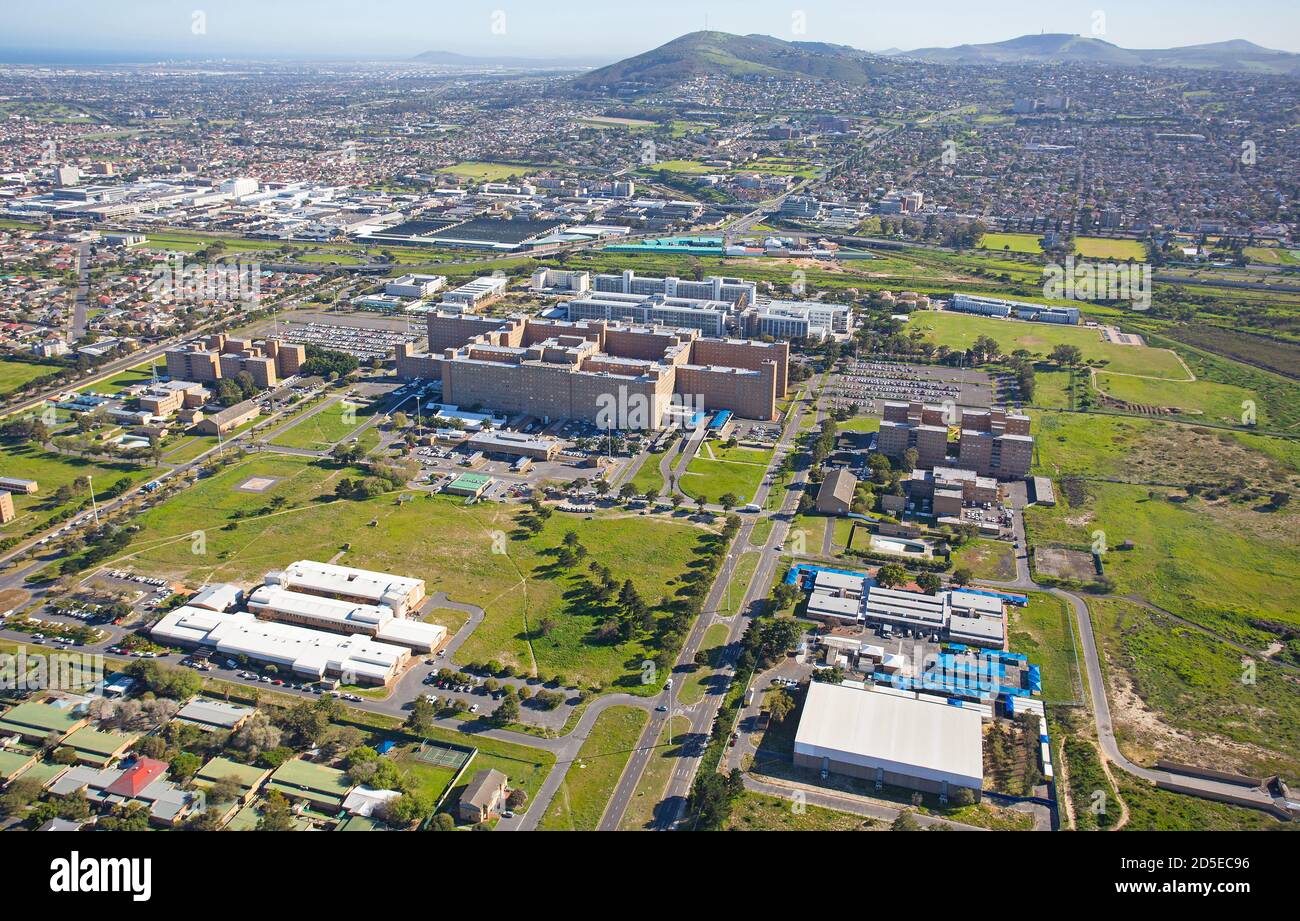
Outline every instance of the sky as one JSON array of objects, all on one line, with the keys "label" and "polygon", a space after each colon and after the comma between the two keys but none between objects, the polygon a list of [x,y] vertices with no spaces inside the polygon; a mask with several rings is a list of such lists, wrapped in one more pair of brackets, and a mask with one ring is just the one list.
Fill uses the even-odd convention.
[{"label": "sky", "polygon": [[868,50],[901,49],[995,41],[1041,31],[1093,35],[1124,47],[1160,48],[1241,38],[1272,48],[1300,52],[1300,9],[1295,0],[1123,0],[923,0],[919,3],[873,0],[600,0],[38,0],[5,0],[0,17],[0,46],[7,59],[144,57],[195,59],[227,57],[346,58],[372,60],[409,57],[426,50],[536,57],[568,57],[603,63],[645,51],[682,34],[706,28],[739,33],[763,33],[786,39],[835,42]]}]

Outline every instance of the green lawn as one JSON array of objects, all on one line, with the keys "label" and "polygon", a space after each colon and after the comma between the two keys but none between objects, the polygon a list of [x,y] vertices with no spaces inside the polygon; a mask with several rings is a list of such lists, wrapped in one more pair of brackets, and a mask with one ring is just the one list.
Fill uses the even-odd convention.
[{"label": "green lawn", "polygon": [[647,711],[629,706],[615,706],[604,711],[596,720],[574,763],[570,765],[564,779],[539,827],[543,830],[567,830],[590,831],[596,829],[612,794],[648,719]]},{"label": "green lawn", "polygon": [[620,824],[620,830],[628,831],[645,830],[652,827],[655,817],[655,809],[665,793],[672,771],[683,751],[683,737],[689,732],[690,722],[685,716],[674,716],[666,721],[656,744],[657,749],[646,766],[633,797],[628,804]]},{"label": "green lawn", "polygon": [[984,233],[978,245],[980,249],[1030,254],[1041,254],[1042,250],[1039,235],[1018,233]]},{"label": "green lawn", "polygon": [[21,361],[10,359],[0,359],[0,394],[7,394],[20,389],[34,379],[50,374],[59,369],[60,365]]},{"label": "green lawn", "polygon": [[[458,497],[440,496],[399,503],[393,493],[362,502],[329,500],[339,478],[357,473],[290,457],[259,456],[222,471],[136,519],[143,529],[128,550],[140,568],[198,584],[206,580],[253,581],[269,570],[303,558],[329,560],[350,542],[342,563],[425,578],[429,592],[446,591],[455,600],[483,606],[489,615],[460,653],[465,661],[499,660],[550,677],[559,672],[571,683],[614,685],[635,693],[652,693],[656,688],[641,684],[641,662],[654,654],[640,639],[626,642],[602,639],[595,631],[614,611],[589,600],[583,589],[591,559],[608,565],[618,581],[630,578],[649,605],[671,596],[709,531],[667,519],[609,513],[587,521],[555,513],[536,537],[516,539],[518,509],[490,502],[468,507]],[[567,573],[556,568],[553,554],[568,530],[576,530],[591,556]],[[243,493],[234,488],[254,476],[283,478],[263,494]],[[191,553],[194,529],[204,530],[206,554]],[[278,495],[289,503],[280,511],[267,512]],[[542,618],[551,620],[549,632],[541,635]]]},{"label": "green lawn", "polygon": [[465,161],[438,170],[438,172],[447,173],[475,181],[487,182],[494,181],[500,181],[512,178],[522,178],[535,168],[526,165],[482,162],[472,161]]},{"label": "green lawn", "polygon": [[1245,402],[1250,401],[1257,406],[1258,423],[1265,426],[1268,422],[1261,394],[1243,387],[1200,380],[1194,382],[1158,380],[1099,372],[1096,376],[1097,387],[1111,396],[1131,403],[1180,409],[1183,414],[1194,415],[1217,424],[1240,425]]},{"label": "green lawn", "polygon": [[[30,533],[62,507],[54,504],[54,494],[61,486],[70,485],[79,477],[91,476],[97,495],[124,478],[137,485],[156,473],[153,469],[122,463],[118,464],[94,462],[82,458],[63,455],[28,444],[0,443],[0,476],[34,479],[39,483],[39,491],[34,495],[12,494],[17,518],[3,527],[5,535]],[[83,493],[73,499],[72,503],[89,502],[89,493]]]},{"label": "green lawn", "polygon": [[1066,602],[1054,595],[1043,593],[1030,593],[1030,603],[1026,607],[1009,606],[1009,650],[1027,655],[1030,662],[1040,666],[1043,684],[1043,699],[1049,703],[1072,703],[1084,700],[1082,681],[1079,673],[1072,619]]},{"label": "green lawn", "polygon": [[991,336],[1006,353],[1022,347],[1045,358],[1057,343],[1079,346],[1085,362],[1109,371],[1143,375],[1177,381],[1187,380],[1188,375],[1173,352],[1167,349],[1115,344],[1102,341],[1100,331],[1086,327],[999,319],[946,311],[927,311],[914,314],[910,325],[927,333],[936,344],[956,349],[968,349],[980,335]]},{"label": "green lawn", "polygon": [[710,460],[698,454],[689,463],[678,484],[682,491],[693,498],[703,497],[708,503],[717,503],[722,495],[729,493],[735,495],[741,505],[751,502],[761,485],[766,467],[762,464],[745,461]]},{"label": "green lawn", "polygon": [[1146,248],[1141,242],[1134,240],[1084,237],[1075,237],[1075,254],[1090,259],[1113,261],[1125,261],[1131,259],[1137,261],[1144,261],[1147,255]]},{"label": "green lawn", "polygon": [[315,450],[326,450],[346,438],[365,422],[371,411],[370,407],[342,399],[316,412],[308,414],[275,437],[270,443],[278,446]]}]

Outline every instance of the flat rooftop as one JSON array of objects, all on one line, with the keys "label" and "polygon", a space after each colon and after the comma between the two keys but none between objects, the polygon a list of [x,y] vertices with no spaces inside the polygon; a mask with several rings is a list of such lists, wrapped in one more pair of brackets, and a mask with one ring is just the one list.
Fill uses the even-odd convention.
[{"label": "flat rooftop", "polygon": [[814,681],[809,687],[795,741],[795,753],[843,762],[975,789],[983,787],[982,734],[980,714],[959,707],[902,696]]}]

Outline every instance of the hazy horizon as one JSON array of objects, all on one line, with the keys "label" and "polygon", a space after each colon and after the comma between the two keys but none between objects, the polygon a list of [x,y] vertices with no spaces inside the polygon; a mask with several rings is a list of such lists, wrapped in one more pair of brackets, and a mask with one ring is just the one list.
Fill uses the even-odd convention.
[{"label": "hazy horizon", "polygon": [[651,49],[678,36],[705,28],[742,34],[761,33],[784,39],[831,42],[874,51],[1001,41],[1025,34],[1055,32],[1093,36],[1126,48],[1162,48],[1242,38],[1276,50],[1300,52],[1300,19],[1282,0],[1263,0],[1227,8],[1202,0],[1154,0],[1141,8],[1105,10],[1097,17],[1098,0],[1067,0],[1046,11],[1030,0],[1007,0],[977,9],[959,0],[937,0],[924,9],[873,9],[840,0],[799,2],[797,7],[768,0],[704,3],[662,0],[651,8],[623,3],[591,9],[576,0],[557,0],[513,8],[502,0],[460,0],[450,14],[445,5],[405,0],[284,0],[273,5],[253,0],[119,0],[109,3],[80,0],[53,0],[5,12],[0,54],[8,62],[125,63],[132,60],[246,58],[297,60],[401,60],[432,50],[464,54],[608,62]]}]

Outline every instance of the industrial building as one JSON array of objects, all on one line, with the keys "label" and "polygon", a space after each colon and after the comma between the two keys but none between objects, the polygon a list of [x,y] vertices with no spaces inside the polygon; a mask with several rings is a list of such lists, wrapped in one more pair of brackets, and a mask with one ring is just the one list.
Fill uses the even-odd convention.
[{"label": "industrial building", "polygon": [[[1029,416],[997,410],[956,409],[958,419],[950,420],[951,409],[917,402],[886,401],[883,406],[883,416],[878,437],[879,452],[899,460],[910,447],[917,450],[917,467],[947,467],[972,470],[983,476],[1001,479],[1023,478],[1028,472],[1034,458]],[[949,454],[949,425],[951,421],[959,430],[955,456]]]},{"label": "industrial building", "polygon": [[384,294],[390,297],[407,298],[423,298],[431,296],[446,286],[447,280],[445,276],[438,275],[416,274],[404,274],[385,283]]},{"label": "industrial building", "polygon": [[563,306],[570,321],[591,320],[602,320],[633,325],[656,325],[699,330],[703,335],[717,337],[725,335],[728,327],[729,304],[723,301],[699,300],[671,297],[661,294],[634,294],[594,292],[586,296],[566,302]]},{"label": "industrial building", "polygon": [[845,686],[813,681],[809,687],[795,738],[793,760],[798,767],[874,781],[878,788],[887,785],[937,794],[946,799],[959,789],[968,791],[978,800],[983,787],[982,724],[980,713],[937,700],[887,688]]},{"label": "industrial building", "polygon": [[486,454],[500,454],[517,457],[524,457],[536,460],[551,460],[559,453],[560,443],[557,439],[543,436],[536,436],[512,432],[488,430],[472,435],[466,442],[471,450],[480,451]]}]

